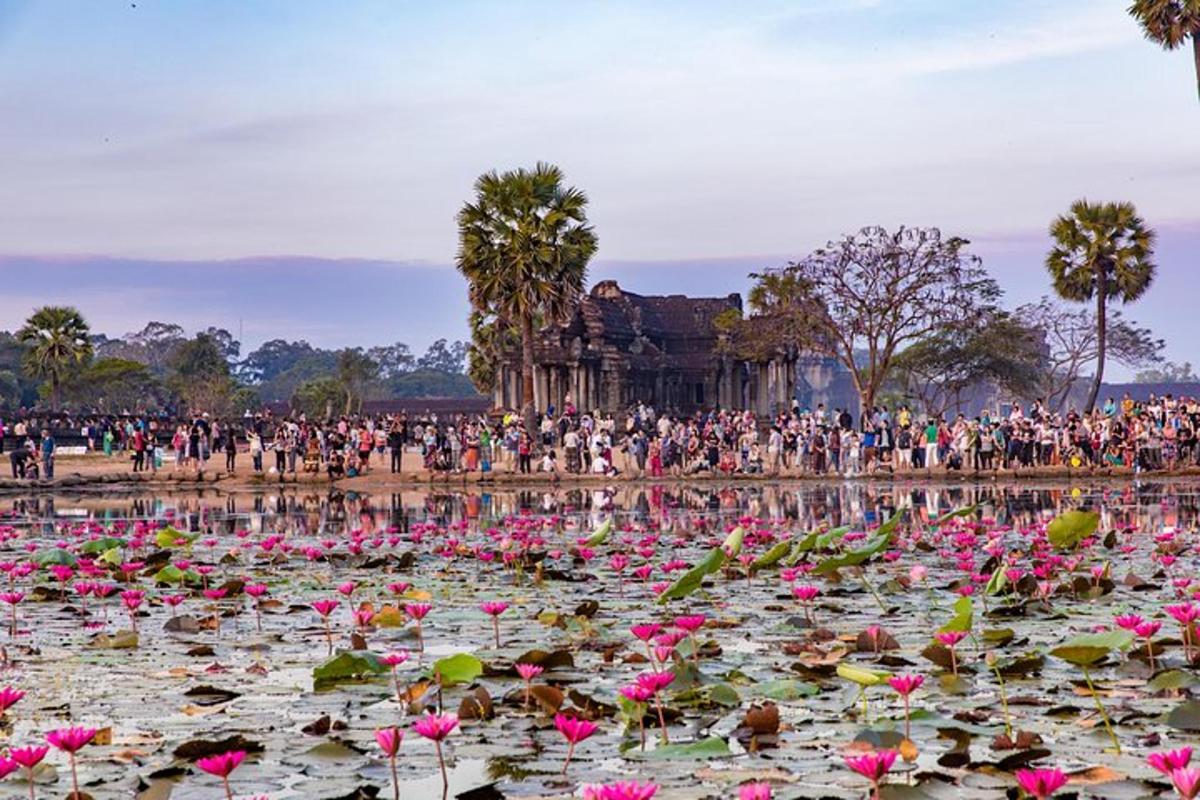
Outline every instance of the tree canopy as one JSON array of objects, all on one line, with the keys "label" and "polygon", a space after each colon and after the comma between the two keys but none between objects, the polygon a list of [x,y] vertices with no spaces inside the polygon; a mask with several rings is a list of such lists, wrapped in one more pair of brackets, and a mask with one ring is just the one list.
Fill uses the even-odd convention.
[{"label": "tree canopy", "polygon": [[943,236],[937,228],[899,228],[893,232],[881,227],[867,227],[816,250],[799,261],[757,275],[751,302],[764,308],[802,309],[814,348],[839,360],[852,376],[864,410],[873,407],[900,351],[932,335],[945,336],[956,329],[969,328],[994,313],[1001,290],[982,268],[980,260],[966,251],[967,239]]}]

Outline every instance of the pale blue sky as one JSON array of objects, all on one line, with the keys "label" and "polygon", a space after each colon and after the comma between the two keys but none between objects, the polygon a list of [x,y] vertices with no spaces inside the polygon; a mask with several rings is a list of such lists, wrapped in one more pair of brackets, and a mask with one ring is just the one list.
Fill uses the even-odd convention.
[{"label": "pale blue sky", "polygon": [[[1178,246],[1163,251],[1163,285],[1187,284],[1200,235],[1198,115],[1190,57],[1144,43],[1122,0],[793,0],[786,2],[342,2],[198,0],[0,0],[0,252],[4,283],[0,328],[13,326],[33,302],[74,296],[97,281],[108,290],[83,297],[84,310],[109,334],[139,325],[159,305],[200,326],[210,315],[261,316],[247,340],[302,335],[325,345],[405,339],[419,346],[438,336],[464,336],[453,259],[455,214],[479,172],[551,159],[588,192],[601,246],[594,278],[618,273],[630,289],[727,292],[744,289],[746,266],[766,266],[868,223],[934,225],[972,239],[1015,301],[1040,293],[1040,238],[1051,217],[1078,197],[1130,200]],[[345,331],[334,312],[354,305],[322,293],[270,302],[285,275],[254,260],[212,272],[235,275],[238,295],[218,301],[180,295],[181,262],[292,255],[348,260],[328,267],[348,284],[368,280],[403,307],[405,286],[419,281],[446,302],[440,312]],[[1139,315],[1172,341],[1171,357],[1186,358],[1195,330],[1178,295],[1152,290]],[[143,263],[136,281],[106,258]],[[55,257],[55,270],[28,269],[31,257]],[[121,308],[123,291],[157,299]]]}]

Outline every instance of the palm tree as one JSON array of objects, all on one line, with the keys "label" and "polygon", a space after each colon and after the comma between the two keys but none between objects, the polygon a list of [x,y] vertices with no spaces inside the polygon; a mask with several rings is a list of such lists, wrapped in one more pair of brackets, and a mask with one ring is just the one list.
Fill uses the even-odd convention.
[{"label": "palm tree", "polygon": [[1147,38],[1168,50],[1173,50],[1183,45],[1187,39],[1191,39],[1197,78],[1197,88],[1200,93],[1200,0],[1135,0],[1128,10],[1139,22]]},{"label": "palm tree", "polygon": [[1097,337],[1097,365],[1086,407],[1088,413],[1094,408],[1104,372],[1107,331],[1107,306],[1110,300],[1131,303],[1141,297],[1153,281],[1156,267],[1152,261],[1155,234],[1145,223],[1131,203],[1091,203],[1080,199],[1071,206],[1071,215],[1057,217],[1049,229],[1055,244],[1045,260],[1056,292],[1064,300],[1076,302],[1096,301]]},{"label": "palm tree", "polygon": [[59,409],[62,381],[72,368],[86,364],[92,356],[92,347],[89,326],[79,311],[72,307],[45,306],[36,310],[17,333],[17,339],[31,346],[25,357],[24,368],[31,377],[49,380],[51,404],[54,410]]},{"label": "palm tree", "polygon": [[560,168],[540,161],[533,170],[519,169],[499,174],[494,171],[481,175],[474,185],[475,198],[458,213],[459,244],[457,267],[468,283],[470,300],[474,311],[491,315],[519,332],[522,351],[522,405],[527,427],[533,424],[534,329],[537,318],[549,323],[563,319],[583,291],[588,264],[597,249],[597,238],[586,217],[587,197],[581,189],[564,186]]}]

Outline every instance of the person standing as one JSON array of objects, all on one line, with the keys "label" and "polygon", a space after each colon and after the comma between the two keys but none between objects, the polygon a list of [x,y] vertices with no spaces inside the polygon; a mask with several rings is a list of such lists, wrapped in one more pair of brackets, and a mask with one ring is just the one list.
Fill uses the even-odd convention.
[{"label": "person standing", "polygon": [[236,474],[235,472],[237,448],[235,431],[232,425],[226,427],[224,435],[223,447],[225,454],[225,463],[226,469],[231,476]]},{"label": "person standing", "polygon": [[393,422],[387,434],[387,444],[390,454],[390,469],[392,474],[400,474],[402,470],[403,447],[404,445],[402,432],[398,422]]},{"label": "person standing", "polygon": [[48,429],[43,429],[41,435],[41,454],[44,470],[44,477],[50,479],[54,477],[54,465],[56,446],[56,441]]}]

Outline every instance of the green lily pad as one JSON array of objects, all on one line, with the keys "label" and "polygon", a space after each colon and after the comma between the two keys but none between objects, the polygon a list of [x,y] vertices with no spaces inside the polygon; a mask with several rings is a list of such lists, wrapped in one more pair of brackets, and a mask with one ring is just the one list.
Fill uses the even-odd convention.
[{"label": "green lily pad", "polygon": [[1098,512],[1088,511],[1072,510],[1059,515],[1048,525],[1047,536],[1052,545],[1061,550],[1067,550],[1076,547],[1081,541],[1094,533],[1098,528],[1100,516]]},{"label": "green lily pad", "polygon": [[680,743],[663,745],[643,754],[637,754],[633,757],[648,760],[701,760],[731,757],[733,754],[724,738],[710,737],[705,739],[689,743]]},{"label": "green lily pad", "polygon": [[481,660],[469,654],[460,653],[438,660],[432,665],[431,674],[439,679],[443,687],[459,684],[467,684],[473,681],[483,673],[483,664]]}]

